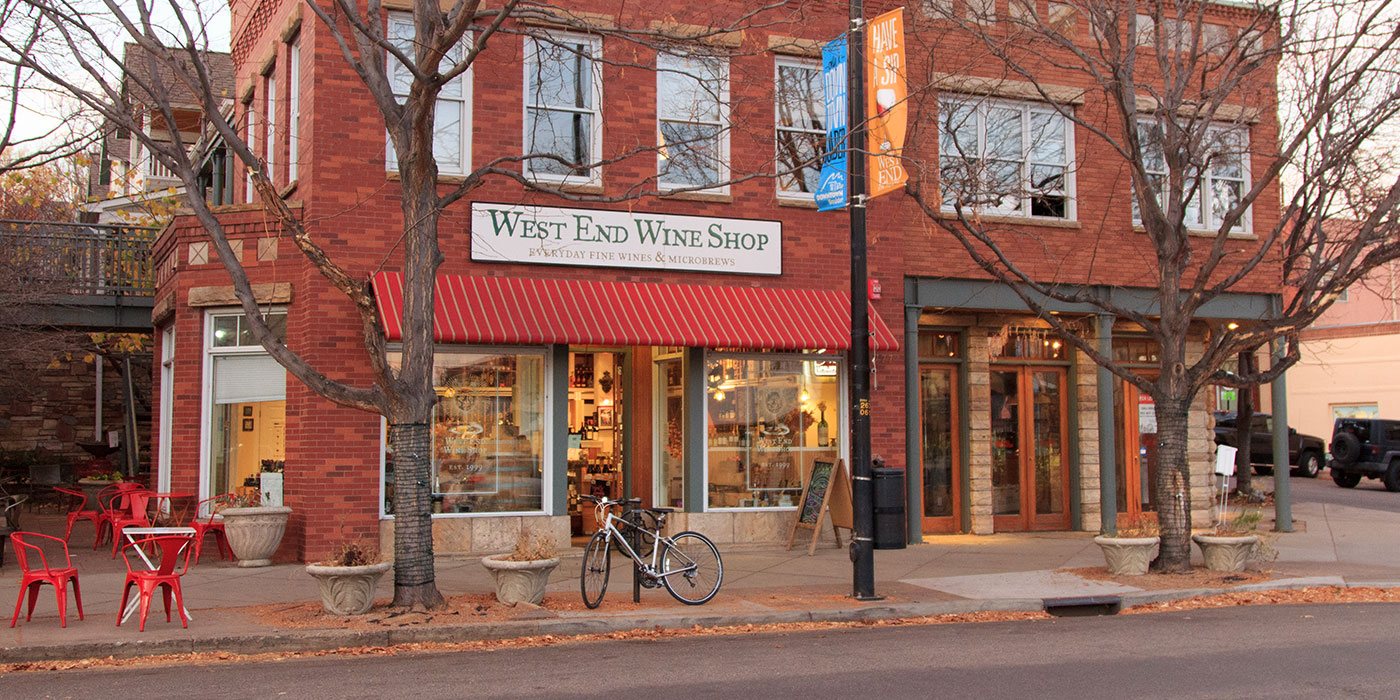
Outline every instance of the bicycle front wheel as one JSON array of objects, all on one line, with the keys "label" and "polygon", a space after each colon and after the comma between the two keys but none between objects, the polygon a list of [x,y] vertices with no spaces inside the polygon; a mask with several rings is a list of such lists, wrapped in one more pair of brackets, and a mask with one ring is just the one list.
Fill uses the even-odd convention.
[{"label": "bicycle front wheel", "polygon": [[590,610],[596,608],[601,604],[609,578],[611,560],[609,543],[606,531],[598,531],[590,540],[585,551],[580,576],[580,584],[583,601]]},{"label": "bicycle front wheel", "polygon": [[706,603],[715,596],[721,586],[723,575],[723,566],[718,550],[705,536],[694,532],[682,532],[666,543],[661,555],[660,570],[664,584],[673,597],[685,604],[696,605]]}]

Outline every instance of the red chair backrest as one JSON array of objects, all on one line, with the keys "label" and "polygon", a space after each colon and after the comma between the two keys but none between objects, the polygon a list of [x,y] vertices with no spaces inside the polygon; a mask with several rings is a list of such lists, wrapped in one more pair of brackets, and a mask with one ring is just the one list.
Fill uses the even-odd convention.
[{"label": "red chair backrest", "polygon": [[[46,571],[51,570],[43,550],[38,543],[43,541],[51,541],[62,548],[65,560],[63,568],[71,568],[71,564],[66,543],[60,538],[32,532],[15,532],[10,535],[17,559],[23,572],[28,573],[34,571]],[[31,566],[29,558],[33,554],[37,554],[39,558],[39,567]]]},{"label": "red chair backrest", "polygon": [[134,572],[128,552],[137,547],[154,546],[160,555],[156,573],[163,576],[172,575],[176,566],[182,563],[181,570],[176,575],[183,575],[188,569],[193,547],[193,537],[188,535],[162,535],[146,538],[127,544],[122,551],[128,572]]},{"label": "red chair backrest", "polygon": [[201,500],[196,504],[194,521],[204,524],[212,523],[215,516],[221,508],[227,506],[232,494],[222,494]]},{"label": "red chair backrest", "polygon": [[54,487],[54,490],[59,493],[68,496],[66,500],[66,508],[65,512],[73,512],[85,510],[87,497],[83,492],[77,490],[61,487]]},{"label": "red chair backrest", "polygon": [[150,502],[154,494],[150,491],[144,490],[133,490],[125,492],[130,514],[133,518],[142,519],[146,518]]}]

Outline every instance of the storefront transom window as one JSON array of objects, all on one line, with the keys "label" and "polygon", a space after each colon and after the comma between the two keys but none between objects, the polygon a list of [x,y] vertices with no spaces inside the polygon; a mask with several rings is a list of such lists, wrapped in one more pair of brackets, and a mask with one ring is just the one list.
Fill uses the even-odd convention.
[{"label": "storefront transom window", "polygon": [[706,364],[707,473],[708,508],[795,507],[815,461],[835,461],[843,452],[839,359],[827,356],[798,357],[712,354]]}]

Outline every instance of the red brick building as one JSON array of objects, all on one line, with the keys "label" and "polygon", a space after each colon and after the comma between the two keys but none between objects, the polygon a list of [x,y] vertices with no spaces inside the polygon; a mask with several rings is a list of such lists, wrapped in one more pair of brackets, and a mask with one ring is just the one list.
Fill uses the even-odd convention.
[{"label": "red brick building", "polygon": [[[434,533],[438,552],[483,552],[507,549],[522,526],[578,535],[592,526],[577,504],[578,493],[630,494],[683,510],[675,519],[721,543],[785,541],[811,465],[847,455],[848,215],[814,209],[809,171],[800,177],[740,177],[785,163],[822,129],[788,101],[820,79],[818,46],[845,28],[844,14],[821,11],[705,39],[728,57],[709,63],[547,23],[512,22],[439,102],[442,184],[493,158],[550,146],[609,156],[671,140],[678,145],[586,171],[531,160],[524,173],[586,193],[619,196],[648,177],[674,187],[737,180],[705,191],[610,204],[576,203],[534,195],[507,177],[494,178],[446,211],[440,228],[446,260],[439,285],[438,415],[435,422]],[[1140,396],[1119,386],[1115,425],[1099,425],[1093,363],[1063,345],[1008,291],[995,285],[904,195],[895,192],[870,206],[870,276],[883,284],[874,326],[873,452],[889,466],[908,470],[912,533],[1098,528],[1100,429],[1120,432],[1120,512],[1153,507],[1140,488],[1151,468],[1152,430],[1139,422]],[[290,379],[243,329],[227,275],[192,216],[170,225],[157,243],[160,279],[156,305],[161,410],[156,432],[160,484],[206,496],[257,483],[263,470],[282,470],[281,498],[294,509],[281,558],[316,558],[342,538],[391,533],[391,456],[380,417],[336,406]],[[378,111],[320,22],[294,0],[235,1],[232,55],[247,133],[278,188],[322,246],[352,273],[374,281],[381,310],[393,318],[402,226],[397,176]],[[1057,116],[1021,82],[977,73],[976,65],[938,74],[915,51],[938,23],[910,16],[911,75],[932,69],[945,109],[965,109],[970,125],[1001,117],[1050,130],[1049,147],[1026,154],[1019,168],[1060,167],[1057,191],[1002,204],[1007,228],[1033,235],[1044,278],[1131,295],[1151,269],[1143,234],[1134,228],[1128,177],[1088,132]],[[285,319],[286,344],[334,379],[370,383],[358,316],[245,194],[219,214],[269,313]],[[599,27],[686,28],[682,13],[599,2],[582,3]],[[1228,305],[1221,318],[1263,313],[1277,280],[1260,279]],[[1248,127],[1248,150],[1261,165],[1277,130],[1267,111]],[[1119,321],[1114,352],[1152,361],[1152,345]],[[1105,111],[1093,91],[1065,76],[1064,102],[1088,114]],[[1205,403],[1193,415],[1193,458],[1209,461]],[[1191,481],[1199,511],[1210,502],[1205,469]],[[718,159],[693,158],[682,137],[696,136]],[[1255,206],[1252,226],[1272,225],[1277,210]],[[390,33],[410,31],[391,14],[408,3],[390,1]],[[1062,310],[1092,329],[1093,315],[1068,306]],[[1224,27],[1237,10],[1212,10]],[[569,49],[546,52],[541,35]],[[705,8],[712,20],[730,5]]]}]

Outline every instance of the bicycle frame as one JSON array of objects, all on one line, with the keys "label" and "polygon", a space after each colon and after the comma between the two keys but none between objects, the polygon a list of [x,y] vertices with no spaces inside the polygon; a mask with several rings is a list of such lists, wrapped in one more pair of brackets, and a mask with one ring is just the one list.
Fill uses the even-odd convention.
[{"label": "bicycle frame", "polygon": [[[698,565],[678,549],[673,549],[673,555],[684,560],[685,566],[665,573],[658,573],[658,559],[665,543],[666,549],[671,550],[675,543],[672,539],[661,534],[660,529],[653,531],[640,527],[612,513],[613,508],[624,504],[617,501],[601,501],[595,507],[604,523],[603,529],[606,534],[605,551],[615,538],[619,546],[648,577],[658,580],[678,574],[686,574],[696,570]],[[617,528],[617,523],[654,538],[655,544],[648,563],[632,548],[621,530]]]}]

